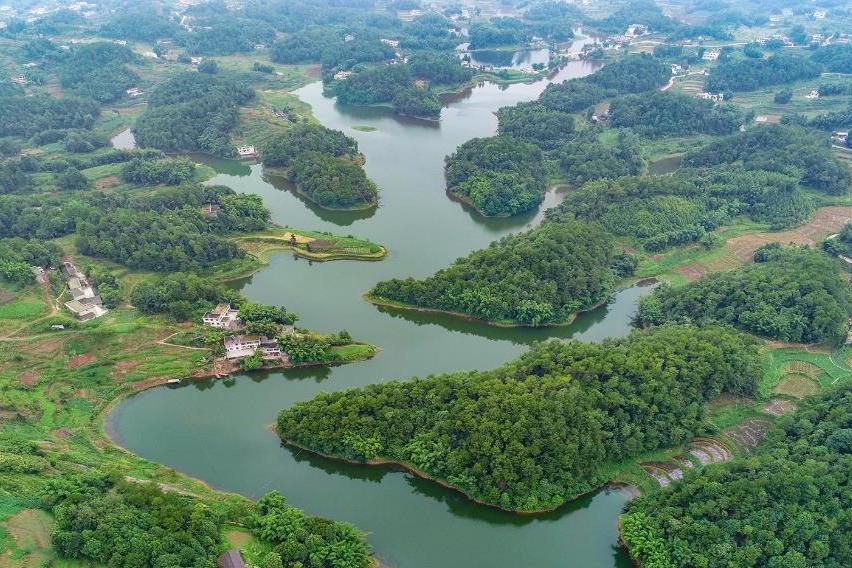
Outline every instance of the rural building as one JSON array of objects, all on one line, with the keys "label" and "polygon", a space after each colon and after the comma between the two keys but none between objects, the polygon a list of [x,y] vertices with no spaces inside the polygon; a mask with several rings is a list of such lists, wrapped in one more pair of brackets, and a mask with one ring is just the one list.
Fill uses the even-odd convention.
[{"label": "rural building", "polygon": [[233,549],[224,553],[218,557],[217,564],[218,568],[246,568],[246,564],[244,563],[238,550]]},{"label": "rural building", "polygon": [[707,49],[702,56],[702,59],[708,61],[717,61],[722,51],[718,49]]},{"label": "rural building", "polygon": [[129,96],[134,98],[139,96],[143,93],[142,89],[141,89],[137,87],[133,87],[126,90],[126,94]]},{"label": "rural building", "polygon": [[101,298],[89,283],[85,275],[70,261],[63,261],[61,270],[68,278],[68,287],[72,300],[65,303],[65,307],[75,315],[80,321],[86,321],[106,314],[107,310],[103,307]]},{"label": "rural building", "polygon": [[818,99],[819,97],[819,93],[817,90],[813,90],[805,97],[808,99]]},{"label": "rural building", "polygon": [[724,102],[724,97],[723,93],[714,93],[704,92],[697,95],[700,99],[701,98],[705,100],[710,100],[714,102]]},{"label": "rural building", "polygon": [[350,71],[339,71],[334,75],[334,79],[337,80],[343,80],[347,79],[353,75],[354,75],[354,72]]},{"label": "rural building", "polygon": [[843,145],[847,144],[848,138],[848,131],[844,131],[842,132],[836,132],[832,134],[832,139],[835,143]]},{"label": "rural building", "polygon": [[249,158],[257,156],[257,152],[255,146],[251,145],[242,145],[237,147],[237,151],[238,155],[242,158]]},{"label": "rural building", "polygon": [[218,328],[232,329],[240,327],[240,323],[238,317],[238,310],[232,308],[230,304],[218,304],[213,310],[203,315],[203,325]]},{"label": "rural building", "polygon": [[395,40],[386,38],[382,38],[381,37],[380,42],[390,47],[395,48],[399,47],[400,43],[398,40]]},{"label": "rural building", "polygon": [[31,267],[34,276],[37,283],[44,284],[48,283],[48,276],[46,271],[43,267],[36,266]]},{"label": "rural building", "polygon": [[203,203],[201,207],[201,211],[204,216],[210,218],[216,218],[221,207],[219,203],[209,201]]},{"label": "rural building", "polygon": [[282,352],[276,339],[271,339],[265,336],[251,335],[235,335],[223,338],[223,344],[227,359],[239,359],[253,355],[258,349],[262,349],[263,359],[280,359],[286,356]]}]

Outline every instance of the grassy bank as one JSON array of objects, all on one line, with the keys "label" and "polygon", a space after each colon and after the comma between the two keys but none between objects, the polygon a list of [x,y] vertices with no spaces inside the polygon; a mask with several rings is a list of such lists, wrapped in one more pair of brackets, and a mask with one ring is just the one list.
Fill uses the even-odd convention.
[{"label": "grassy bank", "polygon": [[388,253],[384,247],[367,240],[348,236],[338,236],[330,233],[299,230],[288,227],[274,227],[262,232],[247,234],[234,238],[238,246],[254,257],[265,263],[272,254],[283,251],[290,251],[299,256],[316,261],[345,260],[382,260]]}]

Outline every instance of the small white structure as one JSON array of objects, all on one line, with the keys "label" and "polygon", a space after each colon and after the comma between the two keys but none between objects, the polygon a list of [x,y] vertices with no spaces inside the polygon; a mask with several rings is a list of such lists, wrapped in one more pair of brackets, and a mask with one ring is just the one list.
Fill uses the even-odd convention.
[{"label": "small white structure", "polygon": [[813,90],[805,97],[808,99],[818,99],[819,97],[819,93],[817,90]]},{"label": "small white structure", "polygon": [[347,43],[352,41],[356,38],[355,37],[354,35],[350,33],[351,34],[346,34],[344,38],[344,42],[348,42]]},{"label": "small white structure", "polygon": [[706,100],[710,100],[714,102],[724,102],[724,97],[723,93],[714,93],[704,92],[697,95],[700,98]]},{"label": "small white structure", "polygon": [[14,83],[18,84],[23,85],[27,83],[27,80],[25,76],[21,75],[15,75],[10,77],[10,80]]},{"label": "small white structure", "polygon": [[218,328],[222,328],[231,329],[239,327],[240,323],[238,317],[238,310],[232,308],[230,304],[219,304],[213,309],[202,317],[203,325]]},{"label": "small white structure", "polygon": [[227,359],[238,359],[251,356],[260,348],[264,359],[280,359],[283,355],[277,340],[269,338],[265,336],[251,335],[235,335],[223,339],[223,343]]},{"label": "small white structure", "polygon": [[158,59],[158,55],[155,52],[151,51],[144,51],[142,55],[147,58],[154,59]]},{"label": "small white structure", "polygon": [[817,10],[813,13],[813,17],[816,19],[825,19],[827,14],[826,10]]},{"label": "small white structure", "polygon": [[849,132],[845,131],[843,132],[834,132],[832,135],[832,139],[835,143],[843,145],[847,144]]},{"label": "small white structure", "polygon": [[354,75],[354,72],[350,71],[339,71],[334,75],[334,79],[337,80],[345,80]]},{"label": "small white structure", "polygon": [[112,44],[113,43],[117,45],[124,46],[128,45],[127,44],[127,41],[125,40],[113,40]]},{"label": "small white structure", "polygon": [[381,37],[380,42],[390,47],[394,48],[398,48],[400,44],[401,43],[397,40],[390,39],[386,38],[382,38]]},{"label": "small white structure", "polygon": [[257,152],[255,146],[251,145],[242,145],[237,147],[237,154],[242,158],[251,158],[257,156]]},{"label": "small white structure", "polygon": [[137,87],[133,87],[126,90],[126,94],[131,97],[134,98],[139,96],[143,94],[143,90]]},{"label": "small white structure", "polygon": [[701,59],[708,61],[717,61],[721,53],[721,50],[713,48],[714,49],[709,49],[704,52]]}]

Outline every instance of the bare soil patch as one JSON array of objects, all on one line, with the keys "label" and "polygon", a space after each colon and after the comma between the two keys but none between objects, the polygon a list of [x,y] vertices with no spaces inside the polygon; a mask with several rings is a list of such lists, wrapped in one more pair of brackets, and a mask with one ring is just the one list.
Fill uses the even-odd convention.
[{"label": "bare soil patch", "polygon": [[771,421],[766,418],[749,418],[732,428],[725,431],[725,434],[745,450],[750,452],[765,437],[766,433],[771,425]]},{"label": "bare soil patch", "polygon": [[117,185],[121,182],[118,177],[114,175],[110,175],[99,179],[95,183],[95,187],[100,190],[109,188]]},{"label": "bare soil patch", "polygon": [[805,375],[809,377],[818,377],[823,371],[820,367],[809,362],[800,360],[791,360],[785,364],[785,371],[788,373]]},{"label": "bare soil patch", "polygon": [[52,434],[56,437],[60,439],[65,439],[69,438],[73,436],[73,432],[70,430],[65,428],[61,428],[53,431],[52,430]]},{"label": "bare soil patch", "polygon": [[53,521],[47,513],[34,509],[26,509],[15,514],[5,522],[5,526],[15,543],[16,548],[27,552],[22,558],[15,560],[0,559],[0,566],[6,566],[20,568],[33,568],[45,565],[49,558],[51,547],[50,533],[52,529]]},{"label": "bare soil patch", "polygon": [[30,354],[45,355],[51,354],[61,349],[65,342],[63,338],[56,337],[42,341],[21,341],[16,343],[16,349]]},{"label": "bare soil patch", "polygon": [[89,353],[73,356],[66,364],[66,368],[75,369],[92,362],[95,358],[93,354]]},{"label": "bare soil patch", "polygon": [[678,267],[675,270],[682,275],[689,281],[693,281],[701,278],[708,272],[702,265],[697,262],[692,262]]},{"label": "bare soil patch", "polygon": [[726,244],[728,251],[744,262],[752,261],[754,251],[763,245],[772,242],[778,242],[782,244],[815,245],[827,236],[840,230],[852,217],[852,206],[830,206],[818,209],[811,221],[793,229],[777,232],[768,232],[743,235],[729,239]]},{"label": "bare soil patch", "polygon": [[7,303],[16,298],[16,294],[7,290],[0,289],[0,305]]},{"label": "bare soil patch", "polygon": [[797,405],[792,401],[781,399],[773,399],[762,405],[762,410],[767,413],[775,416],[779,416],[793,412],[797,409]]},{"label": "bare soil patch", "polygon": [[34,385],[37,381],[40,375],[33,371],[27,371],[22,373],[18,377],[19,382],[25,386],[30,387]]},{"label": "bare soil patch", "polygon": [[800,399],[819,392],[819,384],[814,380],[802,374],[786,374],[775,388],[775,393],[788,395]]},{"label": "bare soil patch", "polygon": [[124,377],[128,371],[140,365],[142,361],[134,359],[129,359],[116,362],[112,367],[110,371],[110,377],[114,379]]},{"label": "bare soil patch", "polygon": [[698,460],[703,465],[714,462],[725,461],[731,459],[732,454],[728,448],[718,440],[711,438],[695,438],[690,443],[688,452]]}]

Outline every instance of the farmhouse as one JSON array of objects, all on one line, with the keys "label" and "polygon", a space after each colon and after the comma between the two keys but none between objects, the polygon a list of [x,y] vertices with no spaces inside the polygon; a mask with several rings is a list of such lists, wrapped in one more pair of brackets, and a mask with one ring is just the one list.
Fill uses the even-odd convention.
[{"label": "farmhouse", "polygon": [[843,145],[847,144],[848,140],[848,135],[849,135],[848,131],[839,131],[832,134],[832,140],[837,144]]},{"label": "farmhouse", "polygon": [[722,51],[718,49],[707,49],[702,56],[702,59],[708,61],[717,61]]},{"label": "farmhouse", "polygon": [[242,145],[237,147],[237,151],[238,155],[242,158],[251,158],[257,156],[257,152],[255,146],[251,145]]},{"label": "farmhouse", "polygon": [[225,355],[227,359],[239,359],[253,355],[260,348],[264,359],[281,359],[286,356],[283,354],[277,341],[264,336],[252,335],[236,335],[223,338],[223,345],[225,349]]},{"label": "farmhouse", "polygon": [[381,37],[380,42],[390,47],[395,48],[399,47],[400,43],[398,40],[394,40],[386,38],[382,38]]},{"label": "farmhouse", "polygon": [[137,87],[133,87],[126,90],[126,94],[129,96],[134,98],[139,96],[143,93],[142,89],[141,89]]},{"label": "farmhouse", "polygon": [[339,71],[334,75],[334,79],[337,80],[343,80],[347,79],[355,73],[351,71]]},{"label": "farmhouse", "polygon": [[211,218],[216,218],[221,207],[220,204],[212,201],[207,201],[202,204],[201,209],[202,214],[206,217]]},{"label": "farmhouse", "polygon": [[808,99],[818,99],[819,97],[819,93],[817,90],[813,90],[805,97]]},{"label": "farmhouse", "polygon": [[107,310],[103,307],[101,298],[90,284],[83,273],[70,261],[64,261],[62,264],[62,272],[69,278],[68,283],[69,293],[73,299],[65,303],[65,307],[75,315],[80,321],[86,321],[106,314]]},{"label": "farmhouse", "polygon": [[238,318],[238,310],[232,308],[230,304],[219,304],[212,310],[204,315],[202,319],[204,325],[217,328],[234,329],[240,327],[240,322]]}]

